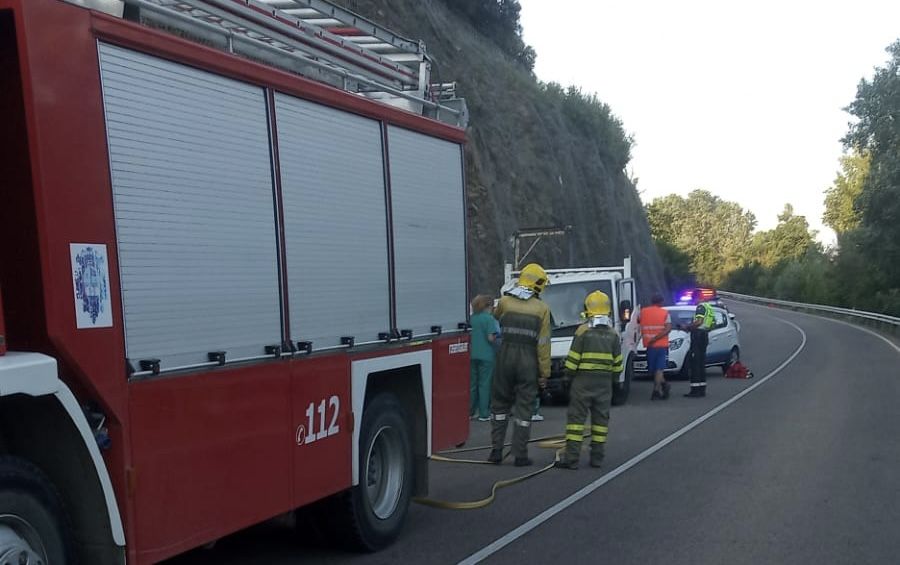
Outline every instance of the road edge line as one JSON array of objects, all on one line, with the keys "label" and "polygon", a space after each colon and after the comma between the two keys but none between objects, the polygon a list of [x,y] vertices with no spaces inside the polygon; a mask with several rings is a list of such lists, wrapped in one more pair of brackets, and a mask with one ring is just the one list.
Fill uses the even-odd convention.
[{"label": "road edge line", "polygon": [[473,565],[479,563],[502,549],[612,480],[630,469],[725,409],[745,396],[778,374],[794,360],[806,346],[807,336],[803,329],[793,322],[772,316],[779,321],[796,329],[801,335],[802,339],[800,345],[787,359],[757,382],[742,391],[630,459],[529,520],[461,561],[457,565]]}]

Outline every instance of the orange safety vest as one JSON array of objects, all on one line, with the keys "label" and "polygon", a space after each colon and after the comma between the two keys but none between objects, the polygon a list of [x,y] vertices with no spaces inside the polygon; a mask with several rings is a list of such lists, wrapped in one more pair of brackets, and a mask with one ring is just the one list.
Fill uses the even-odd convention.
[{"label": "orange safety vest", "polygon": [[[659,306],[652,305],[641,309],[639,321],[643,343],[645,347],[650,347],[650,340],[665,329],[666,320],[670,312]],[[669,344],[668,333],[665,336],[653,343],[652,347],[663,347],[668,348]]]}]

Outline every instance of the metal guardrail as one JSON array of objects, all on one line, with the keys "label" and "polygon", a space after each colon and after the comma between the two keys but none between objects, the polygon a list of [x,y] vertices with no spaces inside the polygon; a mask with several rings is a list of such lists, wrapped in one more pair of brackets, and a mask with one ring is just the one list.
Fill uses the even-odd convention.
[{"label": "metal guardrail", "polygon": [[721,297],[754,303],[761,303],[798,311],[840,319],[861,325],[873,327],[900,336],[900,318],[882,314],[824,305],[801,303],[762,297],[759,297],[718,290],[717,292]]}]

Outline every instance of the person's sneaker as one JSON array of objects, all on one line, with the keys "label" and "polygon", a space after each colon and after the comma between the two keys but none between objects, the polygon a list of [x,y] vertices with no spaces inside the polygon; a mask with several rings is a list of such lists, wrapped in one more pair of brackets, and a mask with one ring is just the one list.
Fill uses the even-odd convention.
[{"label": "person's sneaker", "polygon": [[488,417],[479,417],[476,419],[480,422],[486,422],[490,421],[490,418]]},{"label": "person's sneaker", "polygon": [[657,390],[653,390],[651,397],[651,401],[659,400],[663,398],[661,392]]},{"label": "person's sneaker", "polygon": [[527,457],[516,457],[514,461],[514,466],[518,467],[522,467],[529,466],[533,465],[533,461]]},{"label": "person's sneaker", "polygon": [[662,394],[661,398],[664,400],[668,399],[670,395],[670,388],[671,388],[668,382],[664,382],[662,385]]},{"label": "person's sneaker", "polygon": [[564,459],[556,460],[553,467],[557,468],[571,470],[576,470],[579,466],[577,461],[568,461]]},{"label": "person's sneaker", "polygon": [[540,414],[535,414],[531,416],[531,421],[539,422],[540,421],[544,421],[544,416]]},{"label": "person's sneaker", "polygon": [[489,455],[487,461],[493,464],[501,464],[503,457],[502,450],[492,450]]}]

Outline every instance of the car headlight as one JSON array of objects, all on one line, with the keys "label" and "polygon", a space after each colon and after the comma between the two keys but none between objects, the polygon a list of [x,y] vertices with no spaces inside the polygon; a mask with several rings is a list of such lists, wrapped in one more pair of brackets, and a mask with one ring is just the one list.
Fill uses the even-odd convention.
[{"label": "car headlight", "polygon": [[671,340],[669,344],[669,351],[673,351],[677,350],[681,348],[684,342],[684,338],[677,338],[672,340]]}]

